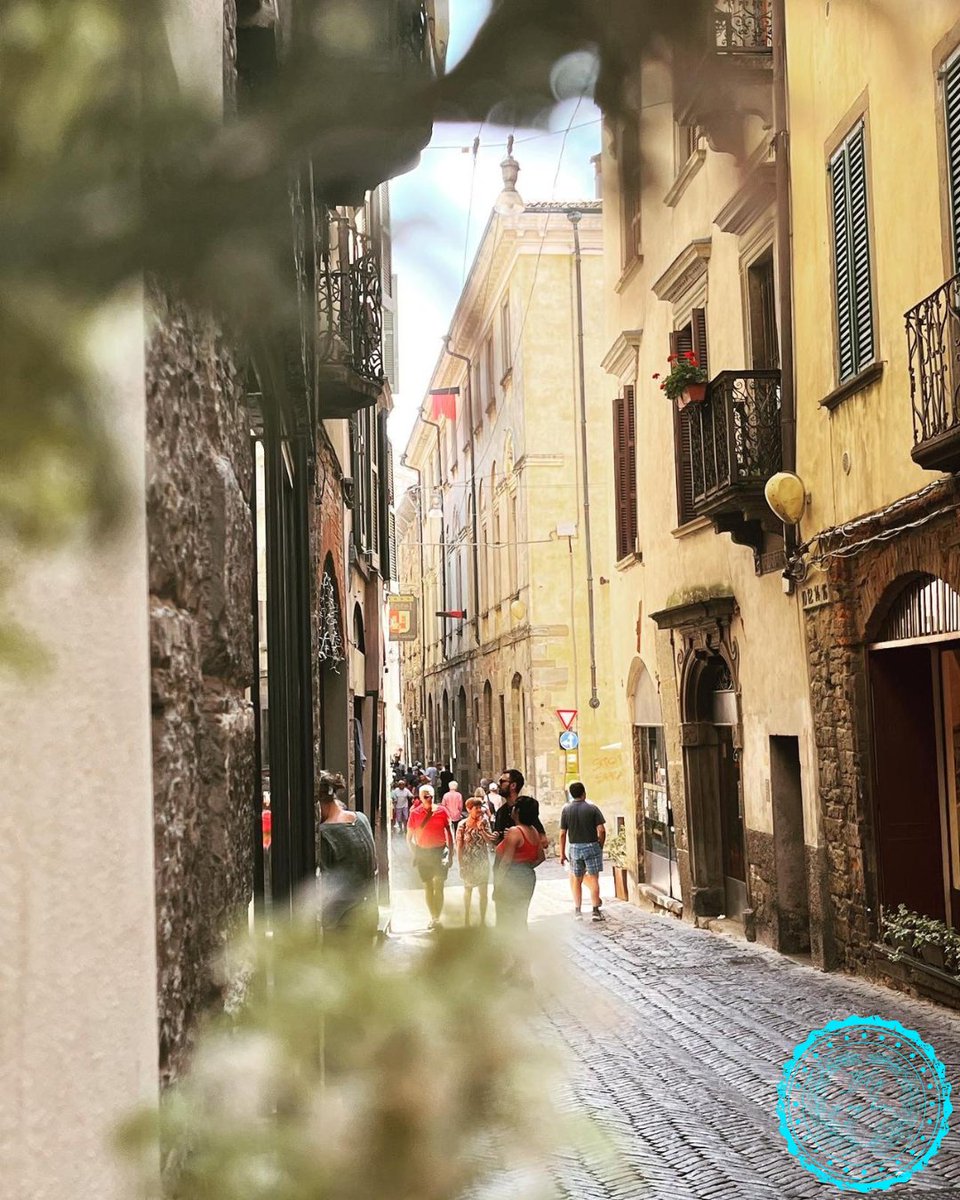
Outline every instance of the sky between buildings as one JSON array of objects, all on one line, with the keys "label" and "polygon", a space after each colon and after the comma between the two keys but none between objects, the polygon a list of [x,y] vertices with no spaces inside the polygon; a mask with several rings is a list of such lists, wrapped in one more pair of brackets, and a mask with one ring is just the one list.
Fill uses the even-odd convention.
[{"label": "sky between buildings", "polygon": [[[467,272],[502,184],[499,165],[505,154],[508,134],[515,133],[514,155],[521,167],[518,190],[525,201],[589,199],[595,197],[594,168],[589,159],[600,150],[599,112],[589,99],[563,101],[551,115],[547,129],[506,128],[490,125],[438,124],[417,169],[391,182],[395,270],[398,277],[400,377],[390,429],[398,460],[407,440],[436,362]],[[451,30],[448,65],[455,63],[467,49],[489,6],[489,0],[451,0]],[[471,149],[479,131],[481,142],[475,168]]]}]

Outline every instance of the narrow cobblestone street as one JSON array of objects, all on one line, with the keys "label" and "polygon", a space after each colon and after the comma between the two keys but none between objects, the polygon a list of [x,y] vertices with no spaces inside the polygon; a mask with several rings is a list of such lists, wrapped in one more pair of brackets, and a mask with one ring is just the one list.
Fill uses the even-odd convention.
[{"label": "narrow cobblestone street", "polygon": [[[555,1036],[571,1049],[579,1066],[571,1082],[575,1100],[616,1142],[614,1161],[590,1162],[573,1155],[558,1166],[557,1182],[562,1195],[597,1200],[710,1200],[714,1197],[802,1200],[836,1193],[807,1174],[790,1155],[777,1127],[776,1100],[781,1068],[799,1041],[829,1020],[855,1014],[897,1019],[935,1047],[955,1088],[960,1077],[960,1019],[938,1007],[844,975],[825,974],[759,946],[703,930],[610,898],[610,877],[604,880],[606,923],[572,920],[567,881],[555,860],[543,865],[531,911],[531,931],[561,947],[576,986],[545,998]],[[934,1161],[909,1184],[896,1186],[887,1194],[960,1200],[960,1139],[951,1131]],[[421,893],[412,888],[402,848],[394,868],[394,937],[416,938],[427,925]],[[461,923],[461,892],[453,872],[448,883],[445,925]]]}]

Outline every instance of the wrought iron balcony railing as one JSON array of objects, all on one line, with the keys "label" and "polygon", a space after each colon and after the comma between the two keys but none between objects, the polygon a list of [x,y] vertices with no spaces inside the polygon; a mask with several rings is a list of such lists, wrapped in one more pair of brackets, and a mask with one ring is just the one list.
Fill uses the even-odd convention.
[{"label": "wrought iron balcony railing", "polygon": [[772,53],[773,40],[772,33],[772,0],[719,0],[714,9],[715,46],[720,54],[737,53]]},{"label": "wrought iron balcony railing", "polygon": [[[383,384],[384,370],[382,347],[382,283],[379,257],[367,237],[356,230],[345,217],[330,216],[325,241],[320,245],[317,272],[317,358],[321,409],[332,415],[345,415],[375,401]],[[345,410],[334,414],[333,407]]]},{"label": "wrought iron balcony railing", "polygon": [[906,313],[910,384],[914,435],[913,460],[925,468],[949,471],[960,470],[960,275],[959,273]]},{"label": "wrought iron balcony railing", "polygon": [[724,371],[710,383],[705,401],[688,407],[684,414],[690,433],[690,463],[694,507],[698,515],[743,512],[745,503],[752,508],[768,478],[782,468],[780,382],[780,370]]}]

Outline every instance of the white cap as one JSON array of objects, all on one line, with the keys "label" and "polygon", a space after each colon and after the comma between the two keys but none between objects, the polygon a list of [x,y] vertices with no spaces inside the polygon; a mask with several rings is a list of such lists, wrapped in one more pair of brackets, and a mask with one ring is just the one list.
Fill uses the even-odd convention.
[{"label": "white cap", "polygon": [[491,792],[498,792],[499,788],[497,782],[491,782],[488,789]]}]

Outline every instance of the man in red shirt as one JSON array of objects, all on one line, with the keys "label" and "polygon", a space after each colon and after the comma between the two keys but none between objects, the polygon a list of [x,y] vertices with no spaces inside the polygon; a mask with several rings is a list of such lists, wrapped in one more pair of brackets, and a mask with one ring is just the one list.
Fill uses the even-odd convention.
[{"label": "man in red shirt", "polygon": [[425,784],[419,789],[420,803],[410,814],[407,831],[407,839],[413,851],[413,860],[424,886],[427,904],[431,919],[430,930],[439,929],[444,900],[444,885],[452,856],[453,844],[449,815],[444,808],[434,806],[434,789]]}]

